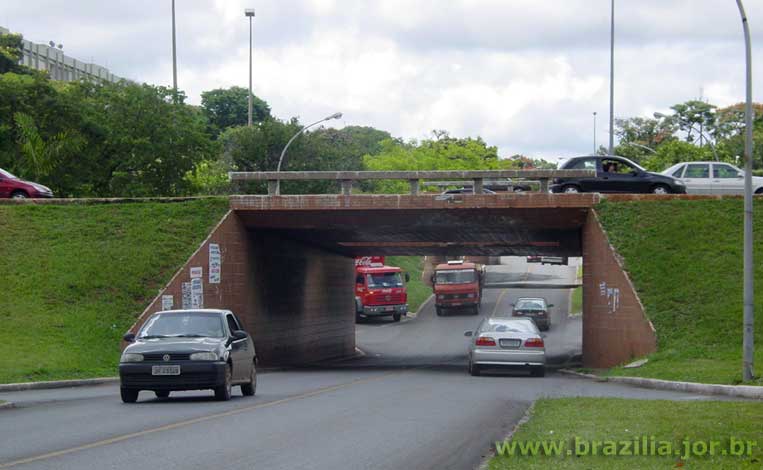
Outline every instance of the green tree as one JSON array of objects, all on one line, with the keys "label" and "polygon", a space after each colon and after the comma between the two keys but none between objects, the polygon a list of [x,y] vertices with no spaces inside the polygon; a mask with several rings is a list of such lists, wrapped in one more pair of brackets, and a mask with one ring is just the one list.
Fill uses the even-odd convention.
[{"label": "green tree", "polygon": [[[443,131],[433,131],[434,139],[404,142],[399,140],[389,139],[382,142],[382,149],[378,155],[365,155],[364,160],[365,166],[370,170],[382,171],[387,170],[404,170],[408,171],[423,170],[479,170],[498,169],[502,168],[502,164],[498,157],[496,147],[489,146],[480,138],[454,138]],[[407,190],[407,183],[398,181],[381,181],[374,185],[376,191],[391,193],[399,193]]]},{"label": "green tree", "polygon": [[22,57],[22,35],[18,34],[4,34],[0,33],[0,74],[11,72],[16,73],[25,73],[28,69],[19,64]]},{"label": "green tree", "polygon": [[649,156],[640,163],[647,169],[653,171],[660,172],[677,163],[689,161],[706,161],[714,159],[709,147],[700,147],[684,141],[672,140],[664,143],[657,148],[657,153]]},{"label": "green tree", "polygon": [[[201,94],[201,107],[210,125],[210,131],[215,137],[228,128],[248,124],[248,89],[236,86],[226,89],[222,88],[206,91]],[[269,105],[263,100],[253,94],[253,122],[263,121],[271,117]]]}]

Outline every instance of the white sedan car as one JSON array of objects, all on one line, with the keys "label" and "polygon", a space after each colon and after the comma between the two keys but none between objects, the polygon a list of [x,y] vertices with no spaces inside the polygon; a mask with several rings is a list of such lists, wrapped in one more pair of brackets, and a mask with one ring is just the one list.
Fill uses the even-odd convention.
[{"label": "white sedan car", "polygon": [[[688,194],[740,195],[744,193],[744,171],[730,164],[721,162],[685,162],[674,165],[661,173],[676,178],[685,183]],[[753,177],[753,193],[758,194],[763,194],[763,177]]]},{"label": "white sedan car", "polygon": [[468,351],[468,370],[471,375],[478,376],[483,369],[500,367],[523,368],[529,369],[532,375],[538,377],[544,376],[546,363],[545,348],[543,337],[534,322],[527,318],[493,317],[484,319],[476,331],[465,331],[464,336],[471,338]]}]

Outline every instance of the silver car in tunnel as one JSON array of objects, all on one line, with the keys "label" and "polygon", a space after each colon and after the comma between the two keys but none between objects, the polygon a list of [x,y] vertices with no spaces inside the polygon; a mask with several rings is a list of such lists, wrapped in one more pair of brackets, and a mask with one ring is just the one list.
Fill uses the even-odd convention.
[{"label": "silver car in tunnel", "polygon": [[478,376],[484,368],[500,367],[529,368],[532,376],[541,377],[545,375],[546,358],[543,337],[535,324],[532,320],[523,318],[504,318],[487,318],[483,320],[476,331],[466,331],[464,335],[471,338],[468,354],[469,365],[468,369],[471,375]]}]

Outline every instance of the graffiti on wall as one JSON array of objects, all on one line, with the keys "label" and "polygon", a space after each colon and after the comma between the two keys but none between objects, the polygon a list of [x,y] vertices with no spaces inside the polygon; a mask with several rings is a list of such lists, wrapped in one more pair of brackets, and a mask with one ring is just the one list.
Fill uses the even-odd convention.
[{"label": "graffiti on wall", "polygon": [[600,295],[602,297],[606,297],[607,301],[608,311],[611,315],[612,314],[616,313],[619,308],[620,304],[620,289],[616,287],[609,287],[605,281],[599,283]]}]

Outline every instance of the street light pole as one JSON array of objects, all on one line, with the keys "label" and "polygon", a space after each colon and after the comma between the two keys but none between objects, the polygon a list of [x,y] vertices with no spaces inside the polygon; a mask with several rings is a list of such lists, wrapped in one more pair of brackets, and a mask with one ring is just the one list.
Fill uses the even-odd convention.
[{"label": "street light pole", "polygon": [[175,102],[177,99],[177,71],[176,48],[176,34],[175,11],[175,0],[172,0],[172,49],[173,71],[173,86],[174,96]]},{"label": "street light pole", "polygon": [[754,376],[754,269],[753,260],[753,208],[752,185],[753,136],[752,81],[752,65],[751,42],[749,25],[742,0],[737,0],[737,3],[743,26],[746,50],[746,70],[745,143],[745,180],[744,203],[744,257],[743,270],[744,274],[743,301],[743,381],[751,381]]},{"label": "street light pole", "polygon": [[249,82],[248,105],[248,126],[251,127],[253,122],[252,113],[253,115],[252,71],[252,24],[255,13],[254,9],[245,9],[245,16],[249,18]]},{"label": "street light pole", "polygon": [[591,155],[596,155],[597,153],[597,137],[596,133],[597,117],[597,112],[593,112],[593,154]]},{"label": "street light pole", "polygon": [[614,49],[615,27],[614,14],[615,16],[615,0],[611,0],[611,30],[610,53],[610,104],[609,127],[609,143],[608,154],[612,157],[614,150]]},{"label": "street light pole", "polygon": [[[340,111],[313,123],[302,127],[299,131],[292,136],[283,149],[280,156],[277,168],[277,172],[280,172],[283,160],[288,149],[292,142],[309,128],[326,121],[334,119],[340,119],[343,115]],[[280,194],[280,180],[276,180],[276,189],[275,194],[278,195]]]}]

